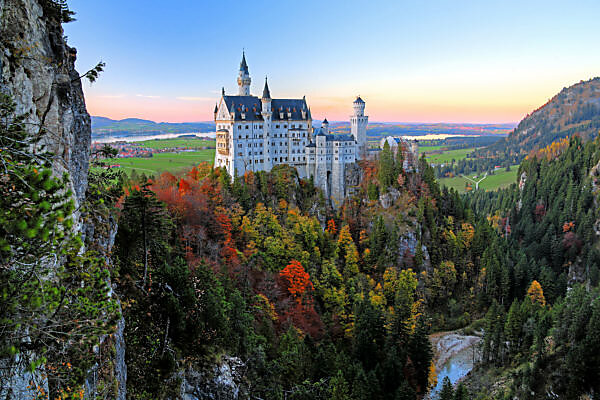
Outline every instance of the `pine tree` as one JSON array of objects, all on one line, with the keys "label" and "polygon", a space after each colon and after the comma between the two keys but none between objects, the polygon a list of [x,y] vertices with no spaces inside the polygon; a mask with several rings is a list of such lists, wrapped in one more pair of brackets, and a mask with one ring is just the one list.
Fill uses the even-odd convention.
[{"label": "pine tree", "polygon": [[411,337],[409,345],[409,356],[413,363],[417,372],[416,378],[418,387],[421,388],[421,392],[425,393],[429,390],[428,386],[429,372],[429,368],[432,362],[433,356],[433,351],[427,333],[427,329],[423,320],[421,317],[418,322],[414,333]]},{"label": "pine tree", "polygon": [[384,147],[380,155],[379,164],[379,170],[378,179],[381,186],[384,192],[387,192],[389,187],[394,186],[396,176],[395,173],[396,171],[394,159],[392,151],[390,147],[386,140]]},{"label": "pine tree", "polygon": [[131,269],[139,262],[143,265],[142,272],[135,271],[136,276],[141,275],[141,288],[146,289],[149,271],[153,258],[158,262],[168,253],[170,236],[174,224],[163,203],[158,200],[155,193],[150,188],[150,184],[146,183],[139,187],[133,188],[129,196],[125,199],[119,232],[115,240],[115,252],[121,261],[121,265],[125,267],[127,272],[135,272]]},{"label": "pine tree", "polygon": [[469,400],[470,398],[468,391],[464,384],[460,382],[455,390],[453,400]]},{"label": "pine tree", "polygon": [[445,378],[444,376],[442,390],[440,391],[439,400],[453,400],[454,394],[454,392],[452,384],[449,378],[446,376]]},{"label": "pine tree", "polygon": [[512,354],[516,353],[519,349],[521,341],[522,327],[523,321],[520,312],[520,306],[519,301],[515,299],[510,307],[505,326],[505,336],[509,343],[509,349]]},{"label": "pine tree", "polygon": [[342,373],[342,371],[338,371],[337,376],[333,377],[330,384],[331,389],[331,393],[330,400],[350,400],[351,398],[349,394],[349,386]]}]

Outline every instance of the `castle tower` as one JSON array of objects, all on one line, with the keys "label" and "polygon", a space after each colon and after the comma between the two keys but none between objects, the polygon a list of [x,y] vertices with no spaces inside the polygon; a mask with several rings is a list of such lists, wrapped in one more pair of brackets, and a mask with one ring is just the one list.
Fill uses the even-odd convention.
[{"label": "castle tower", "polygon": [[[271,131],[272,113],[271,105],[272,101],[269,88],[268,86],[267,77],[265,77],[265,83],[261,100],[262,106],[263,126],[263,149],[269,149],[270,140],[269,133]],[[267,150],[264,154],[264,165],[267,170],[269,170],[272,168],[272,164],[270,152]]]},{"label": "castle tower", "polygon": [[321,127],[323,131],[324,129],[325,134],[329,134],[330,133],[329,128],[329,124],[327,119],[325,118],[322,122],[322,123]]},{"label": "castle tower", "polygon": [[245,52],[243,52],[243,56],[242,60],[240,64],[240,68],[237,80],[238,85],[239,89],[239,96],[250,96],[250,88],[251,80],[248,68],[245,57]]},{"label": "castle tower", "polygon": [[367,146],[367,140],[366,129],[369,117],[364,115],[365,103],[359,95],[353,103],[353,114],[350,118],[351,126],[351,133],[354,137],[358,145],[357,158],[358,160],[366,158]]}]

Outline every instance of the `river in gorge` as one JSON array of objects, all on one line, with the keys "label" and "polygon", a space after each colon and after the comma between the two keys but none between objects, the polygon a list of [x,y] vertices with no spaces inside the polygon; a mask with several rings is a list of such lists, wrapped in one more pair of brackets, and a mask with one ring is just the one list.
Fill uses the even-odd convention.
[{"label": "river in gorge", "polygon": [[437,384],[424,399],[430,400],[436,400],[442,388],[444,378],[448,377],[453,385],[466,376],[472,369],[474,365],[475,351],[481,339],[479,336],[471,336],[465,335],[455,332],[445,332],[431,335],[430,339],[434,350],[435,360],[437,375]]}]

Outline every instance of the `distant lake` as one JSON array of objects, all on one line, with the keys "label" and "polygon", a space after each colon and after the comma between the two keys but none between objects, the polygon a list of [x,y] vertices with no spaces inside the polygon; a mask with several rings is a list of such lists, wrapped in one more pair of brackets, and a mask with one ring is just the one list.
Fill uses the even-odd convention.
[{"label": "distant lake", "polygon": [[424,135],[403,135],[402,138],[406,140],[416,140],[420,141],[425,140],[443,140],[447,138],[456,137],[478,137],[482,135],[474,135],[452,134],[426,134]]},{"label": "distant lake", "polygon": [[215,132],[192,132],[188,133],[172,133],[166,134],[146,135],[124,136],[108,136],[97,138],[92,137],[92,143],[113,143],[122,141],[127,142],[137,142],[151,140],[165,139],[169,139],[178,138],[182,136],[188,136],[193,135],[197,137],[204,137],[215,138],[216,134]]}]

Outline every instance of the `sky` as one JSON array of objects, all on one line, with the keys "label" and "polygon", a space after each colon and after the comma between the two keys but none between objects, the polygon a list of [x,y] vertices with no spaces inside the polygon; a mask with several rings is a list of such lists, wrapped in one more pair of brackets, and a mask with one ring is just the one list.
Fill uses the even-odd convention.
[{"label": "sky", "polygon": [[95,84],[84,83],[88,111],[92,114],[118,119],[133,117],[172,122],[212,120],[214,107],[223,86],[228,94],[237,94],[237,75],[244,48],[252,80],[251,93],[260,96],[267,75],[272,98],[307,98],[314,119],[348,121],[353,99],[359,94],[366,102],[366,112],[372,122],[429,122],[490,123],[517,122],[566,86],[600,75],[600,0],[509,0],[499,1],[477,0],[359,0],[250,1],[196,0],[69,0],[78,20],[64,25],[69,44],[78,50],[77,68],[82,74],[102,59],[107,67]]}]

